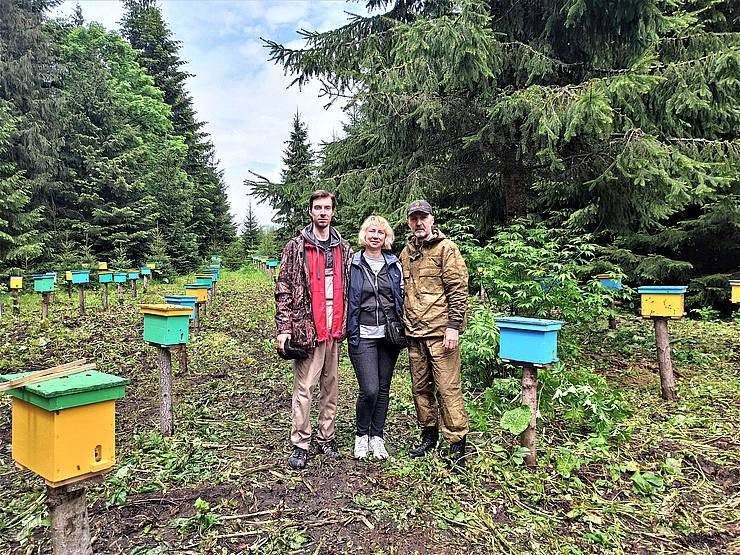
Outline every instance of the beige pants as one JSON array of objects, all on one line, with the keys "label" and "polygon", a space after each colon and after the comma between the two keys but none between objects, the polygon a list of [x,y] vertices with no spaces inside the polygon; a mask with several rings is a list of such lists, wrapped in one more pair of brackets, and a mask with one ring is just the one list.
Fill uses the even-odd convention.
[{"label": "beige pants", "polygon": [[464,405],[461,387],[461,364],[459,348],[448,351],[443,348],[443,338],[419,339],[409,339],[409,358],[412,380],[412,391],[419,424],[423,427],[438,427],[438,403],[441,415],[441,430],[445,438],[451,443],[459,442],[469,431],[469,418]]},{"label": "beige pants", "polygon": [[321,343],[314,349],[308,359],[294,362],[294,384],[292,402],[292,422],[291,441],[294,446],[308,449],[312,433],[310,418],[312,399],[312,389],[318,382],[320,387],[319,400],[319,415],[317,437],[317,441],[321,443],[334,439],[338,388],[338,365],[340,344],[333,340]]},{"label": "beige pants", "polygon": [[[309,359],[294,361],[294,384],[292,400],[292,422],[291,441],[293,445],[305,449],[309,448],[312,432],[310,417],[312,398],[312,389],[319,382],[319,415],[317,441],[323,443],[334,439],[338,389],[338,367],[340,344],[330,339],[321,343],[310,353]],[[327,326],[331,330],[333,315],[333,275],[328,271],[325,279]]]}]

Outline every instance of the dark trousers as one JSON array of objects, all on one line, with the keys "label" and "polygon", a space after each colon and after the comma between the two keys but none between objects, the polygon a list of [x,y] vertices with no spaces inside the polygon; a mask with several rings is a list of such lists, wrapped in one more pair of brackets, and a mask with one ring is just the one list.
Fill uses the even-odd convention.
[{"label": "dark trousers", "polygon": [[359,393],[356,405],[356,436],[362,436],[366,435],[383,437],[383,432],[388,410],[390,386],[396,362],[400,352],[399,348],[382,339],[368,339],[360,338],[358,345],[349,345],[348,352],[356,374],[359,386]]}]

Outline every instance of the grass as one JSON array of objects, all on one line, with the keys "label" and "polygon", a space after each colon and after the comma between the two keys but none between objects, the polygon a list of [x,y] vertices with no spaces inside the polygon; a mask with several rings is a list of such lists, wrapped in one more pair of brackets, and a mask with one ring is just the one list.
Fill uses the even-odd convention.
[{"label": "grass", "polygon": [[[275,356],[272,289],[265,275],[248,270],[222,273],[219,291],[201,332],[191,338],[188,373],[175,366],[175,435],[166,439],[158,434],[158,380],[155,351],[143,343],[138,303],[160,301],[165,293],[181,293],[183,279],[171,284],[157,283],[137,299],[111,297],[111,311],[102,313],[97,292],[89,293],[87,317],[77,315],[75,299],[58,292],[48,327],[40,327],[37,295],[25,294],[20,319],[7,314],[0,321],[0,373],[36,369],[84,356],[97,362],[99,369],[132,379],[125,398],[117,403],[117,464],[100,485],[89,488],[88,501],[95,553],[464,553],[700,553],[740,551],[740,450],[738,322],[675,321],[670,323],[680,399],[676,404],[661,401],[651,323],[623,314],[616,331],[607,331],[605,323],[575,331],[577,349],[567,352],[562,367],[542,379],[546,396],[567,376],[587,376],[595,393],[602,387],[618,394],[604,397],[582,388],[572,392],[571,402],[553,401],[540,419],[537,469],[524,469],[512,435],[498,426],[500,399],[516,399],[517,377],[498,379],[490,391],[466,391],[473,426],[468,471],[453,475],[438,455],[412,461],[405,454],[418,438],[406,359],[400,360],[394,377],[386,438],[394,458],[387,461],[331,461],[315,456],[304,473],[290,472],[284,463],[289,453],[291,366]],[[43,481],[14,467],[10,454],[10,399],[0,396],[0,553],[49,553]],[[357,384],[345,353],[342,359],[337,439],[345,455],[351,454]],[[582,424],[596,410],[611,422],[602,428]]]}]

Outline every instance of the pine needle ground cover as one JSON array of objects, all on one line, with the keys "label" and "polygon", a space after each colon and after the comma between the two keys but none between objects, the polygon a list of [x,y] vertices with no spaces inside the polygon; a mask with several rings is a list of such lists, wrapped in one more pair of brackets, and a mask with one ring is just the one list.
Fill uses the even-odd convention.
[{"label": "pine needle ground cover", "polygon": [[[704,322],[685,320],[671,323],[674,363],[679,372],[679,402],[670,404],[660,400],[651,323],[623,313],[614,332],[597,322],[581,335],[581,352],[564,355],[565,373],[590,372],[603,378],[624,408],[604,430],[575,426],[572,413],[540,421],[537,470],[523,468],[513,433],[498,425],[497,398],[509,396],[517,375],[497,379],[488,390],[467,392],[472,424],[470,461],[466,473],[451,474],[439,456],[411,462],[405,452],[418,439],[406,360],[399,361],[393,383],[386,439],[394,458],[386,462],[343,460],[335,463],[315,456],[304,473],[288,471],[285,462],[289,452],[291,369],[274,354],[272,286],[259,272],[222,272],[218,294],[200,331],[190,339],[188,373],[175,368],[175,436],[166,439],[158,434],[158,379],[155,350],[143,344],[139,303],[160,301],[166,293],[181,293],[183,281],[156,284],[134,301],[128,292],[121,304],[111,290],[111,311],[102,313],[98,293],[88,293],[88,317],[79,317],[75,298],[57,291],[48,328],[41,328],[38,296],[24,295],[20,322],[5,314],[0,323],[0,373],[39,368],[83,357],[96,361],[100,370],[132,379],[125,398],[117,403],[117,465],[101,485],[89,490],[88,502],[95,553],[581,553],[727,553],[740,548],[740,414],[737,407],[740,379],[739,322]],[[39,478],[15,468],[10,455],[10,398],[0,397],[0,553],[49,553],[44,486]],[[348,457],[353,443],[356,381],[345,354],[342,365],[337,429],[339,446]],[[599,399],[576,388],[561,395],[582,395],[584,411],[600,411]]]}]

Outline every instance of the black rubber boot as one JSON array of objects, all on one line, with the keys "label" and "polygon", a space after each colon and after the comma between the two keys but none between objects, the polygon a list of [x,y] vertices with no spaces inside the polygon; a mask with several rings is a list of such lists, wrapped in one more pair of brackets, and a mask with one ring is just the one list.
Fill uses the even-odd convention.
[{"label": "black rubber boot", "polygon": [[428,427],[422,429],[422,436],[420,445],[410,451],[408,455],[412,458],[423,457],[427,452],[432,451],[437,447],[439,436],[437,427]]},{"label": "black rubber boot", "polygon": [[460,441],[450,444],[448,454],[449,459],[452,467],[459,470],[463,469],[465,465],[466,437],[464,436]]}]

